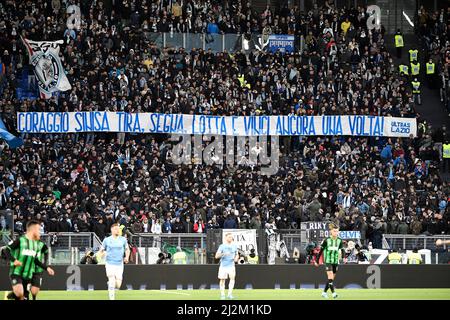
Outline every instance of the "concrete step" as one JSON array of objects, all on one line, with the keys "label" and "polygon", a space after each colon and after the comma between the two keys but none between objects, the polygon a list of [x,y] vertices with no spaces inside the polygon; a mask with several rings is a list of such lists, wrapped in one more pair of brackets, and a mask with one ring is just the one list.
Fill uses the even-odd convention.
[{"label": "concrete step", "polygon": [[272,9],[274,8],[270,0],[252,0],[251,3],[252,9],[259,13],[262,13],[266,8],[266,7],[268,4],[271,5]]}]

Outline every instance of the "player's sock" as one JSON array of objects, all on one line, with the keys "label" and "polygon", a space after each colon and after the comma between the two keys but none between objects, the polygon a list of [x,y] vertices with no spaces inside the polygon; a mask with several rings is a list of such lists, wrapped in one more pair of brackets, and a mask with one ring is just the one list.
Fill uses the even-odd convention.
[{"label": "player's sock", "polygon": [[113,288],[109,288],[108,292],[109,294],[109,299],[111,300],[115,300],[115,289]]},{"label": "player's sock", "polygon": [[114,300],[115,298],[115,279],[112,277],[110,277],[108,282],[108,286],[109,298],[110,300]]},{"label": "player's sock", "polygon": [[326,292],[328,291],[329,287],[329,282],[327,283],[326,284],[323,292],[327,293]]},{"label": "player's sock", "polygon": [[234,278],[233,280],[230,280],[229,285],[228,292],[228,296],[232,296],[232,292],[234,288],[235,282]]},{"label": "player's sock", "polygon": [[329,279],[329,288],[330,288],[332,293],[336,292],[334,290],[333,280]]},{"label": "player's sock", "polygon": [[221,296],[225,296],[225,284],[224,282],[220,282],[220,290]]},{"label": "player's sock", "polygon": [[32,294],[32,300],[36,300],[37,295]]}]

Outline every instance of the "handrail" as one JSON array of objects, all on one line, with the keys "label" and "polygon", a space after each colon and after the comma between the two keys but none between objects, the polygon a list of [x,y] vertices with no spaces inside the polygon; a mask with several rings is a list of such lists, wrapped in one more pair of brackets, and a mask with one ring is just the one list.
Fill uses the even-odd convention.
[{"label": "handrail", "polygon": [[132,236],[137,236],[148,237],[152,236],[152,237],[156,236],[169,237],[174,237],[172,238],[179,237],[183,237],[187,238],[192,237],[197,237],[199,238],[206,237],[206,234],[204,233],[163,233],[159,234],[151,233],[134,233],[136,234],[132,234]]}]

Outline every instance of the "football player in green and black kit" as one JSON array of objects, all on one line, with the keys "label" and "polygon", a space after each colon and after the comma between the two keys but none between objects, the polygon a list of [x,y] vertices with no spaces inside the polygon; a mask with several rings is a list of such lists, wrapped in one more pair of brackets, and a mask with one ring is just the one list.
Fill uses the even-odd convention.
[{"label": "football player in green and black kit", "polygon": [[343,245],[343,240],[338,237],[339,229],[336,225],[332,224],[330,226],[330,234],[331,236],[323,240],[320,251],[316,257],[316,261],[315,265],[318,266],[317,260],[318,262],[322,253],[323,253],[323,260],[326,267],[326,270],[328,281],[322,293],[323,298],[328,298],[327,292],[329,288],[332,293],[333,299],[338,297],[334,287],[333,280],[335,279],[338,268],[339,260],[339,253],[341,252],[345,263],[345,251]]},{"label": "football player in green and black kit", "polygon": [[[46,247],[44,243],[40,241],[40,222],[32,220],[27,223],[25,235],[22,236],[5,247],[4,252],[5,256],[10,262],[10,278],[13,291],[9,296],[11,296],[17,300],[24,300],[27,289],[27,285],[31,283],[33,298],[34,298],[38,291],[37,285],[40,287],[40,278],[39,271],[46,270],[50,275],[54,275],[53,269],[46,265],[44,257],[46,256]],[[43,269],[35,269],[38,267]]]},{"label": "football player in green and black kit", "polygon": [[[44,270],[41,266],[36,265],[34,273],[30,283],[31,283],[31,289],[32,299],[36,301],[37,294],[39,293],[41,285],[42,285],[42,277]],[[37,252],[36,259],[40,261],[42,264],[47,265],[48,259],[48,249],[47,245],[43,242],[39,240],[38,243],[38,247]]]}]

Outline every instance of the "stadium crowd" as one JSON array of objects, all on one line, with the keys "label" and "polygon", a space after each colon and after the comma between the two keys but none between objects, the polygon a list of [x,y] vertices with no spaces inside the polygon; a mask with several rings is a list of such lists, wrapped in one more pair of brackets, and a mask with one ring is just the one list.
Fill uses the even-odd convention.
[{"label": "stadium crowd", "polygon": [[[94,110],[231,115],[256,115],[295,114],[299,115],[364,114],[418,118],[418,137],[413,139],[330,137],[286,137],[281,140],[282,154],[277,175],[260,176],[255,168],[242,164],[238,166],[174,165],[171,160],[170,144],[164,135],[106,134],[25,135],[25,145],[15,150],[2,146],[0,168],[0,209],[14,209],[16,231],[22,231],[26,221],[34,217],[42,221],[43,232],[94,231],[103,239],[113,221],[118,221],[131,233],[205,232],[209,228],[299,228],[301,221],[331,220],[339,224],[342,230],[360,230],[363,241],[371,239],[375,248],[380,247],[382,233],[442,234],[450,232],[448,203],[450,186],[440,175],[441,156],[439,147],[434,144],[448,140],[446,128],[432,128],[415,110],[408,79],[400,73],[386,47],[383,30],[367,30],[365,8],[338,10],[329,5],[301,14],[295,10],[280,12],[265,11],[258,16],[245,1],[188,1],[115,1],[81,1],[82,27],[80,31],[66,29],[64,9],[59,0],[19,2],[4,1],[0,15],[1,60],[4,70],[0,107],[6,126],[14,133],[17,111],[90,111]],[[261,52],[221,52],[160,48],[150,41],[147,32],[171,30],[186,32],[258,32],[271,27],[271,33],[288,33],[305,36],[305,51],[288,54]],[[15,96],[16,74],[29,63],[19,35],[35,40],[65,39],[61,55],[72,89],[48,100],[18,100]],[[6,226],[5,220],[0,220],[1,228]]]}]

